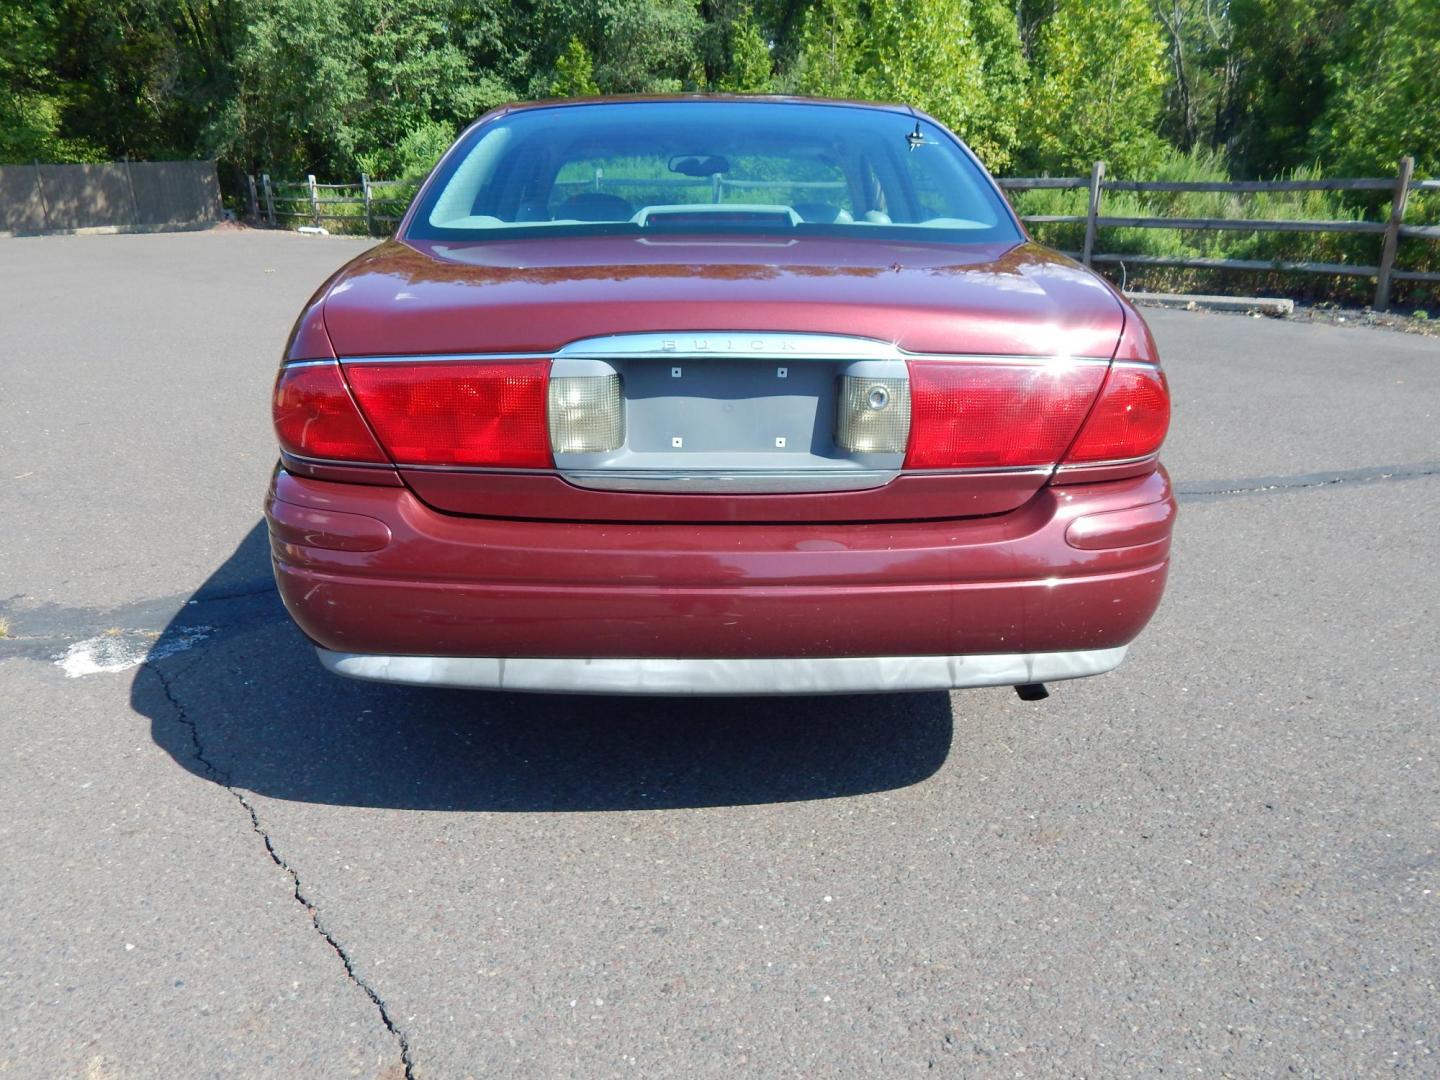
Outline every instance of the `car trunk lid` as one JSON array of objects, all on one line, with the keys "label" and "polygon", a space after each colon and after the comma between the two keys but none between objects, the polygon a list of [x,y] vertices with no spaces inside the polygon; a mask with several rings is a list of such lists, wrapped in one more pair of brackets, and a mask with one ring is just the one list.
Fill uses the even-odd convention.
[{"label": "car trunk lid", "polygon": [[[1041,372],[1081,362],[1101,369],[1115,348],[1124,320],[1122,308],[1104,284],[1067,261],[1034,245],[1001,248],[735,239],[652,240],[600,237],[578,241],[452,245],[389,243],[354,263],[325,301],[325,325],[362,410],[367,408],[364,372],[396,361],[550,361],[552,442],[559,380],[616,379],[624,438],[620,445],[555,453],[553,470],[433,466],[395,454],[402,478],[427,504],[454,513],[586,520],[869,521],[1000,513],[1021,506],[1048,478],[1056,461],[932,471],[906,470],[904,443],[875,447],[845,432],[847,394],[887,395],[885,407],[909,409],[909,361],[915,357]],[[1077,426],[1102,377],[1096,374],[1070,403]]]}]

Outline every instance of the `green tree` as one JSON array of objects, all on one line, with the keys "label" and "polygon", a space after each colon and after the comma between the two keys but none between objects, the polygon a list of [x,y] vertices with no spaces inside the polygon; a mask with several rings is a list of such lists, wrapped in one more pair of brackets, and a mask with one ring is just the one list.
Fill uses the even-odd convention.
[{"label": "green tree", "polygon": [[411,176],[425,172],[453,138],[456,130],[496,104],[517,96],[503,71],[512,70],[518,58],[502,44],[511,26],[497,7],[457,0],[236,0],[247,5],[246,30],[233,66],[233,89],[207,130],[209,149],[246,167],[287,175],[313,172],[349,176],[360,170],[387,177]]},{"label": "green tree", "polygon": [[63,101],[56,91],[50,69],[53,56],[54,12],[47,3],[30,4],[23,0],[0,0],[0,163],[15,163],[68,157],[60,131],[60,112]]},{"label": "green tree", "polygon": [[692,72],[695,47],[703,27],[695,0],[603,0],[597,7],[603,18],[603,32],[596,54],[596,80],[606,92],[673,92],[681,90]]},{"label": "green tree", "polygon": [[378,178],[417,181],[424,178],[455,139],[456,131],[452,125],[443,121],[427,120],[419,123],[405,134],[394,147],[374,147],[357,152],[355,165],[358,170]]},{"label": "green tree", "polygon": [[246,36],[237,55],[234,92],[207,132],[211,150],[249,168],[264,168],[280,176],[347,169],[357,148],[357,133],[350,122],[366,107],[366,83],[363,69],[356,63],[357,45],[341,0],[253,0]]},{"label": "green tree", "polygon": [[35,157],[100,161],[110,157],[190,156],[198,152],[198,137],[208,111],[228,91],[228,50],[235,24],[229,0],[16,0],[0,0],[0,142],[15,148],[27,143]]},{"label": "green tree", "polygon": [[355,59],[363,72],[364,106],[348,115],[345,121],[354,152],[373,162],[379,175],[392,175],[419,170],[430,145],[447,132],[452,139],[457,124],[473,117],[486,108],[485,95],[452,30],[456,0],[346,0],[344,11],[348,32],[356,46]]},{"label": "green tree", "polygon": [[1166,82],[1163,38],[1144,0],[1059,0],[1054,16],[1041,28],[1032,57],[1032,77],[1026,120],[1028,166],[1062,174],[1084,173],[1095,159],[1104,159],[1112,175],[1137,175],[1156,163],[1164,148],[1156,130],[1161,113]]},{"label": "green tree", "polygon": [[1219,146],[1225,137],[1231,122],[1240,67],[1235,50],[1235,28],[1230,3],[1211,0],[1151,0],[1152,9],[1164,32],[1169,77],[1166,90],[1166,104],[1162,130],[1186,154],[1199,145]]},{"label": "green tree", "polygon": [[1440,174],[1440,13],[1432,0],[1363,0],[1352,13],[1355,41],[1350,54],[1331,68],[1328,78],[1335,89],[1315,133],[1314,146],[1318,154],[1348,175],[1384,175],[1393,171],[1398,156],[1413,154],[1420,175]]},{"label": "green tree", "polygon": [[799,61],[799,89],[822,96],[853,97],[902,102],[923,109],[960,134],[991,168],[1004,168],[1010,161],[1018,136],[1018,113],[1024,92],[1025,67],[1015,20],[1002,0],[897,0],[863,9],[851,0],[821,0],[807,19]]},{"label": "green tree", "polygon": [[1227,113],[1217,131],[1216,144],[1227,148],[1241,175],[1271,176],[1314,160],[1314,128],[1327,107],[1332,89],[1328,73],[1354,45],[1348,28],[1351,0],[1232,0],[1229,13],[1234,29],[1234,61],[1238,79]]},{"label": "green tree", "polygon": [[984,98],[972,112],[967,130],[960,133],[991,169],[1001,170],[1012,165],[1021,139],[1021,121],[1027,93],[1029,66],[1023,51],[1014,6],[1007,0],[972,0],[971,15],[980,54]]},{"label": "green tree", "polygon": [[568,53],[570,39],[579,39],[592,59],[593,80],[601,93],[658,93],[678,91],[693,80],[697,51],[704,28],[695,0],[539,0],[531,20],[530,33],[537,44],[532,57],[533,74],[528,88],[533,96],[549,94],[560,58]]},{"label": "green tree", "polygon": [[806,15],[800,35],[801,42],[796,63],[798,73],[794,83],[800,92],[820,97],[857,98],[863,95],[861,73],[865,63],[864,36],[867,29],[856,0],[818,0]]},{"label": "green tree", "polygon": [[728,69],[718,81],[718,89],[740,93],[769,93],[774,87],[772,56],[765,37],[750,8],[741,8],[740,16],[728,26]]},{"label": "green tree", "polygon": [[862,78],[868,97],[889,99],[921,107],[964,135],[974,115],[983,108],[984,74],[980,48],[970,17],[968,0],[897,0],[872,7],[867,34],[866,60]]},{"label": "green tree", "polygon": [[556,62],[554,77],[549,91],[557,97],[595,95],[601,92],[594,78],[592,60],[588,51],[578,37],[572,36],[565,50]]}]

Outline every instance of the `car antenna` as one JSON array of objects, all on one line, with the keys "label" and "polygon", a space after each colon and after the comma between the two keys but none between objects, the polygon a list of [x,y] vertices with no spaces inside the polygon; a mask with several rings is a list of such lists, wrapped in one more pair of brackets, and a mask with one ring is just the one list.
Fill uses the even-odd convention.
[{"label": "car antenna", "polygon": [[906,135],[906,140],[910,151],[913,152],[915,149],[924,144],[924,137],[921,131],[919,119],[917,119],[915,125],[914,131]]}]

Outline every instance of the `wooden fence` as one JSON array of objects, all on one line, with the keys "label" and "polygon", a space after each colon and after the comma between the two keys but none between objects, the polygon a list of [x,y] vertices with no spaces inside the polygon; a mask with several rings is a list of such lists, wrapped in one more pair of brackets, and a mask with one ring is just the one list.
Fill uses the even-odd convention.
[{"label": "wooden fence", "polygon": [[[1440,272],[1410,271],[1395,267],[1400,239],[1440,240],[1440,224],[1406,224],[1404,218],[1411,191],[1440,191],[1440,179],[1415,180],[1413,158],[1404,157],[1394,178],[1349,178],[1260,181],[1107,181],[1103,162],[1095,162],[1089,177],[1000,178],[997,183],[1006,191],[1049,189],[1088,191],[1087,213],[1068,215],[1020,215],[1027,224],[1084,224],[1083,250],[1069,253],[1086,265],[1113,264],[1367,277],[1376,279],[1373,309],[1387,310],[1393,281],[1440,283]],[[1381,238],[1375,265],[1110,253],[1096,250],[1099,230],[1111,228],[1371,234]],[[1304,192],[1308,191],[1389,192],[1390,208],[1386,221],[1195,218],[1152,216],[1109,216],[1102,213],[1105,192],[1209,193]],[[376,181],[361,173],[358,184],[318,184],[312,174],[305,182],[275,183],[267,175],[247,177],[250,218],[273,226],[298,220],[320,227],[325,221],[341,221],[357,227],[363,222],[365,233],[392,232],[418,185],[400,181]],[[333,212],[330,207],[360,207],[364,209]],[[357,190],[360,195],[331,194]]]},{"label": "wooden fence", "polygon": [[[319,184],[312,173],[303,182],[273,181],[268,174],[246,175],[249,217],[251,221],[274,226],[298,223],[321,227],[328,221],[363,227],[366,235],[387,235],[393,232],[418,187],[418,182],[372,179],[362,172],[357,184]],[[334,207],[356,208],[335,212]]]},{"label": "wooden fence", "polygon": [[[1404,219],[1410,192],[1419,190],[1440,191],[1440,180],[1414,180],[1412,158],[1404,157],[1394,178],[1350,178],[1268,181],[1106,181],[1103,162],[1095,161],[1089,178],[1004,178],[997,181],[1006,192],[1043,189],[1087,189],[1087,213],[1072,215],[1021,215],[1028,224],[1084,223],[1083,249],[1070,254],[1088,266],[1098,263],[1171,266],[1184,268],[1306,273],[1376,278],[1374,310],[1387,310],[1393,281],[1440,283],[1440,273],[1402,270],[1395,267],[1400,238],[1440,240],[1440,225],[1405,224]],[[1099,229],[1120,228],[1371,234],[1382,237],[1376,265],[1103,253],[1095,251]],[[1390,192],[1390,210],[1386,221],[1331,221],[1133,216],[1106,216],[1102,211],[1105,192],[1232,193],[1326,191],[1365,191]]]}]

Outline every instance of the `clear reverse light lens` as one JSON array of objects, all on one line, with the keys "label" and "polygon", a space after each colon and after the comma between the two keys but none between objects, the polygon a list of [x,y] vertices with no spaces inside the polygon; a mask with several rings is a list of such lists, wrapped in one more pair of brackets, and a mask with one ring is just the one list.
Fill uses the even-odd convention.
[{"label": "clear reverse light lens", "polygon": [[911,409],[908,380],[897,378],[869,378],[845,375],[842,382],[838,411],[836,442],[843,450],[856,453],[904,453],[908,442]]},{"label": "clear reverse light lens", "polygon": [[548,422],[551,445],[554,453],[594,453],[615,450],[623,444],[625,435],[624,414],[619,374],[609,374],[600,376],[560,376],[549,379]]}]

